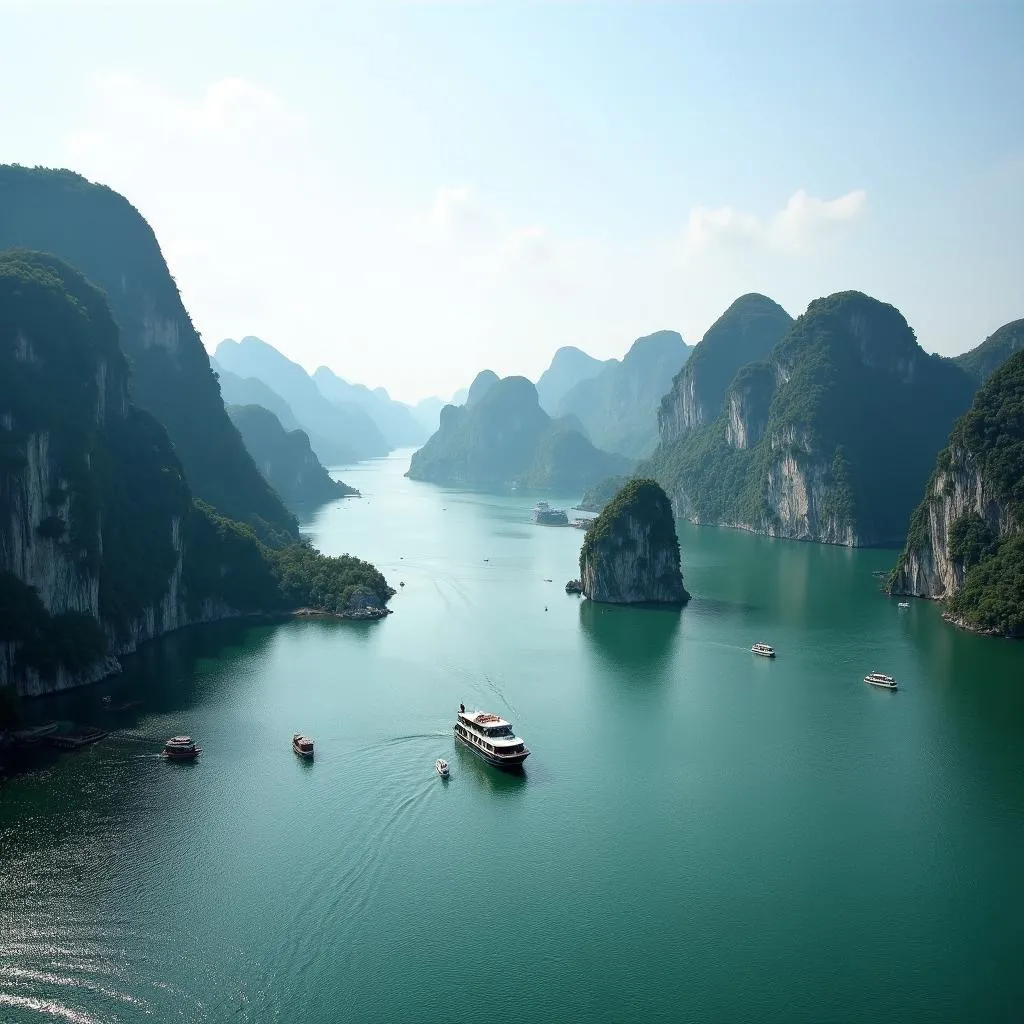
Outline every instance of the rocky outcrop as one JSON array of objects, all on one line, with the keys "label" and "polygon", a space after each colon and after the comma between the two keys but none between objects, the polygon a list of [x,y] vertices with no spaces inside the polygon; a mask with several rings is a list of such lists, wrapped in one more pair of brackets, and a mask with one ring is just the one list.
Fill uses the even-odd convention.
[{"label": "rocky outcrop", "polygon": [[636,479],[628,482],[601,513],[585,535],[579,559],[581,588],[584,595],[594,601],[619,604],[685,604],[689,597],[684,587],[680,564],[680,551],[670,504],[662,488],[652,480]]},{"label": "rocky outcrop", "polygon": [[563,346],[556,351],[549,366],[537,381],[536,386],[541,407],[551,416],[557,416],[562,399],[576,385],[582,381],[594,378],[608,366],[619,362],[615,359],[602,361],[592,357],[575,346]]},{"label": "rocky outcrop", "polygon": [[468,408],[477,405],[492,388],[498,383],[500,379],[494,371],[486,369],[477,374],[468,391],[465,404]]},{"label": "rocky outcrop", "polygon": [[1024,351],[1019,351],[991,374],[968,411],[955,425],[946,448],[940,454],[924,498],[911,517],[906,545],[888,583],[889,593],[942,600],[946,604],[947,618],[956,625],[980,632],[1015,636],[1024,634],[1024,462]]},{"label": "rocky outcrop", "polygon": [[1014,353],[1024,347],[1024,318],[1005,324],[973,349],[955,358],[955,362],[971,375],[981,384]]}]

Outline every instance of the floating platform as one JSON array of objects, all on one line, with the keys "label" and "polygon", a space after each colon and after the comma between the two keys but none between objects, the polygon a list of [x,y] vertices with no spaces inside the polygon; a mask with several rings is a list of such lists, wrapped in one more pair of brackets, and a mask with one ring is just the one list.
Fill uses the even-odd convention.
[{"label": "floating platform", "polygon": [[46,738],[51,745],[62,749],[76,749],[94,743],[108,735],[107,731],[96,727],[88,726],[74,726],[68,731],[50,734]]}]

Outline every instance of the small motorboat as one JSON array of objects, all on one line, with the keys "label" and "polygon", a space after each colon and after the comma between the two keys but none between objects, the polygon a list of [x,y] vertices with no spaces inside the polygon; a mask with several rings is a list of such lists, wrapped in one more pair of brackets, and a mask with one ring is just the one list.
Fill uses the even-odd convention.
[{"label": "small motorboat", "polygon": [[764,643],[759,642],[752,645],[751,652],[764,657],[773,658],[776,656],[773,648],[769,645]]},{"label": "small motorboat", "polygon": [[435,768],[440,777],[446,778],[450,776],[449,767],[447,762],[443,759],[438,759],[435,763]]},{"label": "small motorboat", "polygon": [[165,759],[176,761],[194,761],[203,750],[193,742],[190,736],[174,736],[166,742],[162,754]]},{"label": "small motorboat", "polygon": [[314,759],[314,743],[313,739],[302,734],[293,734],[292,741],[293,751],[302,758],[310,760]]}]

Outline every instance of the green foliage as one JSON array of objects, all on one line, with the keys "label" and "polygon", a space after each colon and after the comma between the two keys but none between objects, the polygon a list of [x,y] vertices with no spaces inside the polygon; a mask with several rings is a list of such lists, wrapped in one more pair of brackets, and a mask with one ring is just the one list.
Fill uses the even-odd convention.
[{"label": "green foliage", "polygon": [[1015,352],[1024,347],[1024,318],[1003,325],[980,345],[968,352],[955,358],[955,362],[981,384]]},{"label": "green foliage", "polygon": [[666,549],[674,552],[674,562],[677,567],[680,561],[678,540],[670,502],[662,487],[653,479],[635,478],[628,481],[603,510],[585,534],[580,555],[580,573],[588,559],[599,563],[601,549],[610,543],[618,545],[628,544],[630,538],[622,530],[627,519],[634,518],[648,525],[651,544],[656,550]]},{"label": "green foliage", "polygon": [[326,556],[303,544],[296,544],[282,550],[271,552],[270,556],[284,601],[289,608],[310,607],[336,613],[356,611],[368,607],[383,608],[394,592],[383,576],[373,565],[347,554],[335,557]]},{"label": "green foliage", "polygon": [[664,440],[673,440],[672,415],[692,381],[697,400],[709,418],[716,416],[721,409],[729,386],[737,372],[745,365],[764,359],[792,325],[793,320],[783,308],[766,296],[750,293],[738,298],[709,329],[673,381],[672,388],[662,399],[659,411],[659,425]]},{"label": "green foliage", "polygon": [[823,468],[827,488],[817,518],[835,516],[840,525],[851,526],[862,543],[891,543],[902,539],[935,455],[954,419],[970,403],[971,379],[950,361],[924,353],[898,310],[857,292],[843,292],[813,302],[772,351],[767,363],[742,369],[728,392],[741,398],[745,418],[755,422],[766,407],[767,422],[750,450],[733,449],[727,438],[728,409],[723,409],[717,420],[681,438],[663,444],[643,470],[655,476],[674,497],[683,512],[707,523],[745,523],[758,530],[775,521],[778,512],[770,505],[771,482],[783,457],[792,457],[802,469]]},{"label": "green foliage", "polygon": [[994,554],[996,550],[998,538],[996,533],[976,511],[967,511],[951,524],[948,537],[949,555],[951,559],[962,564],[964,570],[968,569]]},{"label": "green foliage", "polygon": [[[121,360],[114,320],[120,329],[120,342],[133,367],[132,390],[136,402],[163,423],[196,493],[228,515],[260,527],[269,543],[290,542],[298,538],[297,523],[259,474],[226,416],[207,354],[185,310],[150,226],[122,196],[69,171],[0,165],[0,249],[17,245],[53,253],[78,269],[107,294],[111,312],[92,286],[62,283],[79,308],[34,302],[38,315],[57,318],[51,322],[22,324],[34,335],[47,335],[57,345],[64,336],[64,359],[55,370],[69,386],[31,394],[28,407],[16,410],[26,427],[41,419],[56,424],[62,415],[81,423],[80,409],[91,406],[97,379],[79,373],[85,356],[78,354],[74,330],[62,331],[82,314],[92,321],[96,339],[105,341],[107,361]],[[51,286],[42,273],[19,286],[36,294]],[[18,456],[0,442],[0,466]],[[0,311],[0,343],[6,326]],[[18,376],[30,369],[23,363]]]},{"label": "green foliage", "polygon": [[1018,532],[1000,541],[991,555],[974,565],[967,571],[962,585],[949,602],[948,607],[950,614],[973,628],[991,631],[1005,636],[1024,637],[1024,534]]},{"label": "green foliage", "polygon": [[951,524],[948,541],[950,558],[960,563],[965,571],[964,582],[948,602],[949,613],[968,626],[1012,636],[1024,636],[1024,443],[1024,349],[1013,354],[987,378],[969,410],[953,427],[947,447],[940,453],[923,502],[915,513],[906,547],[894,573],[893,583],[912,553],[925,551],[931,541],[926,527],[928,502],[941,499],[935,492],[939,472],[978,472],[988,501],[998,507],[1001,522],[1008,527],[1001,537],[975,509],[967,512]]},{"label": "green foliage", "polygon": [[623,476],[616,476],[606,478],[598,483],[586,489],[582,499],[579,504],[579,508],[594,512],[599,512],[611,501],[627,482],[628,478]]}]

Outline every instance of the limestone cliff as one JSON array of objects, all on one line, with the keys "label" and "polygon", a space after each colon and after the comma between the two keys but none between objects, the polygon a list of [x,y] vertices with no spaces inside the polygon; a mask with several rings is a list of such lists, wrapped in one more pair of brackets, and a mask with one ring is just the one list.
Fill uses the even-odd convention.
[{"label": "limestone cliff", "polygon": [[738,371],[747,364],[764,359],[792,325],[793,320],[783,308],[766,296],[752,293],[739,297],[708,330],[674,379],[671,388],[661,401],[658,418],[662,443],[670,443],[716,418],[721,411],[729,385]]},{"label": "limestone cliff", "polygon": [[278,547],[298,539],[298,523],[259,474],[226,415],[209,359],[168,269],[151,227],[125,197],[69,171],[0,165],[0,249],[18,247],[51,253],[75,268],[104,293],[119,331],[120,347],[131,363],[130,393],[135,405],[151,414],[165,427],[195,494],[234,519],[248,523],[263,540]]},{"label": "limestone cliff", "polygon": [[660,603],[682,605],[690,598],[683,585],[678,542],[669,499],[660,486],[652,480],[636,479],[629,481],[603,510],[585,536],[579,559],[580,578],[584,595],[595,601],[622,604]]},{"label": "limestone cliff", "polygon": [[[653,457],[638,470],[659,480],[670,494],[676,514],[695,522],[736,527],[773,536],[853,546],[900,543],[934,457],[955,419],[969,404],[974,382],[952,362],[923,352],[899,311],[860,293],[847,292],[814,301],[765,358],[742,367],[725,390],[714,418],[707,423],[686,411],[687,370],[676,381],[683,399],[678,417],[670,417],[663,408],[661,445]],[[698,359],[700,344],[688,365]]]},{"label": "limestone cliff", "polygon": [[889,581],[890,593],[944,600],[949,619],[964,627],[1007,635],[1024,635],[1024,351],[1018,351],[989,377],[966,414],[955,425],[925,491],[925,497],[911,518],[906,545]]}]

